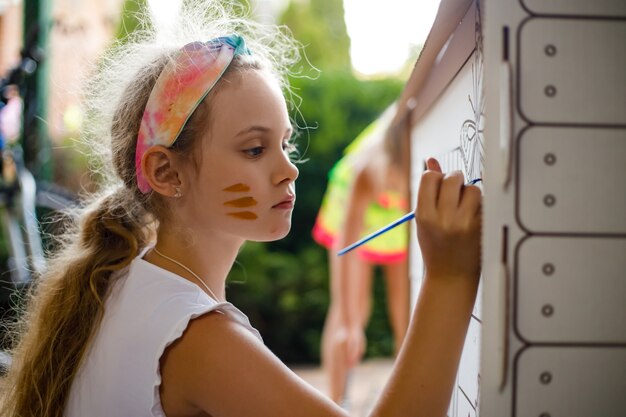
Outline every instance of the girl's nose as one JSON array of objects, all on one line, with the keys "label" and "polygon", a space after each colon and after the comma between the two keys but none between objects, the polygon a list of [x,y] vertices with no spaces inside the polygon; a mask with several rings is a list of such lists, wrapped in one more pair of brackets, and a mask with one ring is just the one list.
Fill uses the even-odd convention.
[{"label": "girl's nose", "polygon": [[275,175],[274,182],[277,184],[287,181],[288,182],[294,182],[297,178],[299,174],[299,171],[295,164],[291,161],[287,153],[283,153],[281,158],[275,171]]}]

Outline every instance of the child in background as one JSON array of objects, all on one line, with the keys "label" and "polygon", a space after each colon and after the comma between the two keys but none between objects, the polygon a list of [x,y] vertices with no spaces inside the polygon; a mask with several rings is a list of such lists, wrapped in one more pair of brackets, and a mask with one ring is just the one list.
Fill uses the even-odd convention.
[{"label": "child in background", "polygon": [[[145,417],[149,416],[292,417],[346,416],[346,412],[295,375],[264,344],[243,313],[226,300],[225,280],[241,246],[248,240],[267,241],[283,238],[290,229],[298,170],[290,158],[292,129],[283,92],[285,69],[291,65],[298,48],[283,32],[233,17],[216,2],[187,2],[171,33],[147,33],[121,46],[99,66],[100,73],[90,87],[91,152],[104,149],[104,164],[100,171],[108,181],[76,214],[75,228],[67,233],[65,246],[52,256],[30,299],[12,366],[3,387],[2,417]],[[431,160],[421,182],[417,211],[417,231],[427,271],[421,293],[391,379],[371,415],[376,416],[443,416],[447,407],[477,289],[480,266],[480,190],[464,185],[461,174],[442,175],[436,161]]]},{"label": "child in background", "polygon": [[356,250],[338,258],[338,250],[404,215],[409,209],[407,198],[408,190],[403,153],[399,151],[402,139],[389,125],[395,114],[396,106],[392,104],[379,119],[369,125],[345,150],[345,155],[330,171],[328,185],[313,232],[314,239],[329,250],[330,303],[322,337],[322,363],[328,377],[328,389],[331,399],[347,408],[347,381],[350,370],[359,362],[365,351],[366,345],[365,333],[371,310],[372,279],[375,266],[380,265],[384,273],[386,288],[386,303],[394,338],[394,346],[397,352],[405,335],[409,318],[409,284],[407,266],[408,225],[402,225],[370,241]]}]

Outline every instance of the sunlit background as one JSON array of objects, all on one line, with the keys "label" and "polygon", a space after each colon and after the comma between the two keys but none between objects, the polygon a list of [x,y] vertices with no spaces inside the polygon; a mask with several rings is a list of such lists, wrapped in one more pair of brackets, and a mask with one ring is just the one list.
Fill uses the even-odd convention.
[{"label": "sunlit background", "polygon": [[[394,74],[402,70],[409,58],[416,55],[428,35],[439,4],[439,0],[343,0],[346,26],[351,43],[350,52],[352,66],[356,72],[363,75]],[[176,13],[181,0],[149,0],[154,12],[163,22]],[[264,16],[276,16],[288,5],[288,0],[266,0],[257,2],[256,10]]]},{"label": "sunlit background", "polygon": [[344,0],[345,16],[348,31],[351,41],[351,59],[354,69],[361,73],[369,75],[379,73],[396,73],[405,65],[408,58],[415,55],[424,42],[430,29],[439,4],[439,0],[387,0],[383,1],[365,0]]}]

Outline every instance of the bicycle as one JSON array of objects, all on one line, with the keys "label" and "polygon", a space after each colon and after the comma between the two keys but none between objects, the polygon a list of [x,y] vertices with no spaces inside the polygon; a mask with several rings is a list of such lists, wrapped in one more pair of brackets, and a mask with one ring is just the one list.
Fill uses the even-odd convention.
[{"label": "bicycle", "polygon": [[[8,143],[0,139],[0,231],[5,240],[7,254],[6,265],[10,279],[6,281],[0,277],[0,308],[10,312],[14,311],[11,300],[15,293],[25,294],[35,278],[42,272],[46,265],[42,226],[41,219],[45,216],[51,216],[77,203],[77,198],[75,194],[55,184],[36,180],[25,164],[23,156],[23,149],[30,144],[22,143],[29,138],[20,131],[17,139]],[[10,100],[23,99],[26,80],[35,75],[44,53],[36,46],[36,27],[28,37],[24,47],[20,52],[21,60],[0,82],[0,114],[5,111]],[[4,350],[7,346],[5,340],[0,348],[0,375],[6,373],[11,361],[10,355]]]}]

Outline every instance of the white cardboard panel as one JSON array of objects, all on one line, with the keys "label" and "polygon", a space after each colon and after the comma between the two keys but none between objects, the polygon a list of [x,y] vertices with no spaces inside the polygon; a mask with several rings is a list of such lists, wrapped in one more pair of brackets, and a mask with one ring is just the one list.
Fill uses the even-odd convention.
[{"label": "white cardboard panel", "polygon": [[[528,21],[520,27],[519,83],[520,111],[527,119],[537,123],[584,124],[626,124],[626,21],[536,18]],[[614,42],[621,38],[623,42]]]},{"label": "white cardboard panel", "polygon": [[457,397],[456,415],[459,417],[476,417],[477,415],[476,411],[470,404],[467,399],[462,392],[458,388]]},{"label": "white cardboard panel", "polygon": [[482,313],[483,291],[483,286],[484,286],[483,282],[483,278],[482,274],[480,280],[479,284],[478,291],[472,314],[476,319],[481,320],[482,320]]},{"label": "white cardboard panel", "polygon": [[[480,366],[480,338],[481,326],[478,321],[472,318],[470,322],[465,340],[463,351],[458,374],[458,387],[462,392],[464,398],[471,403],[472,408],[477,408],[479,403],[479,398],[480,376],[479,372]],[[462,413],[457,416],[464,416]]]},{"label": "white cardboard panel", "polygon": [[[480,91],[475,86],[480,85],[481,76],[477,71],[475,63],[475,55],[472,55],[464,66],[439,98],[433,107],[425,114],[415,126],[412,132],[413,144],[413,164],[421,164],[429,157],[436,157],[441,162],[443,171],[454,170],[462,170],[470,180],[482,176],[484,148],[482,132],[482,119],[479,115],[482,101]],[[415,178],[414,186],[419,185],[419,178]]]},{"label": "white cardboard panel", "polygon": [[623,0],[534,0],[522,0],[522,3],[532,12],[539,14],[564,15],[593,16],[626,16],[626,2]]},{"label": "white cardboard panel", "polygon": [[626,380],[626,348],[567,348],[533,347],[522,352],[516,364],[515,417],[537,417],[541,416],[564,417],[624,417],[626,410],[626,396],[624,392],[624,380]]},{"label": "white cardboard panel", "polygon": [[517,324],[520,335],[530,342],[598,343],[626,343],[626,238],[575,238],[553,237],[531,237],[521,243],[517,258],[516,294]]},{"label": "white cardboard panel", "polygon": [[[626,235],[624,144],[626,116],[626,0],[492,0],[480,2],[484,14],[486,123],[486,169],[483,246],[485,285],[481,378],[481,417],[626,417],[626,349],[623,338],[619,346],[603,345],[590,339],[610,339],[614,345],[619,322],[626,323],[624,315],[626,268],[617,261],[626,256],[623,246],[610,253],[600,245],[594,248],[563,247],[557,238],[578,242],[623,241]],[[512,182],[504,186],[500,138],[509,139],[502,133],[513,132]],[[544,295],[556,302],[551,322],[540,313]],[[505,253],[511,273],[508,289],[499,266]],[[547,259],[554,261],[555,272],[547,278],[541,270]],[[548,209],[542,199],[551,192],[556,202]],[[551,382],[545,385],[539,379],[543,371],[551,372]],[[508,351],[508,366],[502,367],[501,351]],[[605,259],[611,257],[613,275],[607,274]],[[501,315],[510,319],[508,328],[494,317]],[[546,154],[554,154],[550,166],[543,162]],[[616,315],[603,322],[611,308]],[[503,59],[503,52],[507,52],[511,67]],[[508,89],[508,74],[512,76],[512,89]],[[574,345],[582,339],[587,347]]]},{"label": "white cardboard panel", "polygon": [[448,152],[443,153],[435,156],[439,163],[443,172],[462,171],[467,179],[467,174],[464,162],[463,155],[459,147],[458,147]]},{"label": "white cardboard panel", "polygon": [[[419,182],[423,162],[429,157],[436,157],[441,163],[443,171],[461,170],[467,179],[482,178],[484,141],[481,111],[482,107],[482,73],[477,63],[478,57],[473,54],[430,109],[423,116],[415,126],[412,132],[412,159],[413,163],[412,176],[413,195],[415,195]],[[465,354],[461,361],[457,381],[478,381],[478,351],[469,356]],[[411,253],[411,270],[412,288],[419,288],[423,273],[423,264],[419,254]],[[453,392],[448,412],[449,417],[468,417],[459,408],[459,404],[469,405],[457,387]],[[419,247],[413,239],[413,251],[417,251]],[[478,321],[472,320],[478,327],[481,325]],[[465,365],[466,358],[473,362]],[[479,312],[479,306],[474,309],[475,314]],[[466,370],[471,374],[465,375]]]},{"label": "white cardboard panel", "polygon": [[522,134],[519,144],[519,192],[517,201],[519,221],[524,228],[533,232],[608,234],[626,234],[626,165],[624,161],[626,154],[626,129],[556,128],[534,127]]}]

